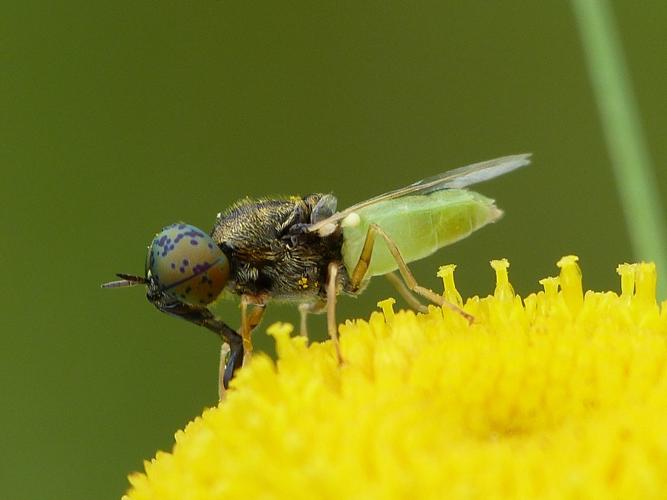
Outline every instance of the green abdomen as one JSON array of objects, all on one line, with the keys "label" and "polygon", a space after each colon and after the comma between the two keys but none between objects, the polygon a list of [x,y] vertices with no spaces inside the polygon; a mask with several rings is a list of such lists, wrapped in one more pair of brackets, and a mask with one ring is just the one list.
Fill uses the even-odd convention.
[{"label": "green abdomen", "polygon": [[[381,227],[396,243],[405,261],[410,262],[426,257],[442,247],[464,238],[477,229],[497,219],[502,213],[494,204],[493,200],[474,192],[460,189],[446,189],[426,195],[408,196],[375,204],[361,209],[355,212],[359,217],[359,223],[354,226],[343,224],[344,243],[342,252],[345,266],[351,272],[359,259],[369,225],[374,223]],[[398,268],[382,237],[377,236],[367,277],[385,274]],[[354,221],[354,217],[347,220]]]}]

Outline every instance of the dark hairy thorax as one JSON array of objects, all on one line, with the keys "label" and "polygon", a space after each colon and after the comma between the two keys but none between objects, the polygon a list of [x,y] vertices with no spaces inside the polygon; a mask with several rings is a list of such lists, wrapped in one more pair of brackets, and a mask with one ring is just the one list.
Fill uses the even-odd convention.
[{"label": "dark hairy thorax", "polygon": [[347,274],[342,264],[341,252],[343,237],[340,228],[326,238],[304,231],[305,226],[312,223],[313,210],[324,194],[313,194],[306,197],[293,197],[282,199],[242,200],[223,213],[219,215],[211,235],[230,260],[231,273],[229,287],[236,294],[245,294],[259,297],[268,296],[274,299],[304,301],[326,297],[327,267],[331,261],[340,263],[339,286],[344,287],[347,282]]}]

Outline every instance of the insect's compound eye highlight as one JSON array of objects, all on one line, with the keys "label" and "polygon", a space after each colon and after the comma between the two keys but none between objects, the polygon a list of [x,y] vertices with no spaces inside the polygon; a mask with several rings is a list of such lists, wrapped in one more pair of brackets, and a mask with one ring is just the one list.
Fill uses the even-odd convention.
[{"label": "insect's compound eye highlight", "polygon": [[163,228],[153,239],[148,249],[146,265],[146,276],[152,279],[162,291],[183,302],[194,305],[207,305],[214,301],[222,291],[229,277],[229,261],[211,237],[203,231],[189,224],[177,223]]}]

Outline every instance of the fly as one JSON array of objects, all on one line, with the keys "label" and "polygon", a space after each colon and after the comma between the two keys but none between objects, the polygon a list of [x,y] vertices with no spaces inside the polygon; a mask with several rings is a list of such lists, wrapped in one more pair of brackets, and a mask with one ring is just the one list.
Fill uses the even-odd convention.
[{"label": "fly", "polygon": [[[335,304],[337,294],[359,295],[372,276],[385,275],[414,310],[427,310],[416,296],[420,296],[432,303],[453,309],[471,320],[469,315],[434,292],[419,285],[407,265],[467,236],[477,229],[498,219],[503,214],[492,199],[464,188],[496,177],[530,164],[530,154],[504,157],[455,169],[364,201],[339,212],[334,195],[317,193],[302,197],[254,200],[243,199],[218,215],[212,231],[208,233],[188,224],[176,223],[166,227],[154,237],[148,249],[144,276],[117,274],[120,280],[102,284],[103,288],[146,285],[148,301],[160,310],[211,330],[222,339],[226,354],[221,361],[219,378],[221,394],[252,349],[251,333],[260,323],[267,303],[273,299],[298,303],[301,335],[307,335],[307,314],[326,312],[328,333],[338,350]],[[223,291],[230,291],[241,298],[241,324],[238,332],[210,312],[209,307]]]}]

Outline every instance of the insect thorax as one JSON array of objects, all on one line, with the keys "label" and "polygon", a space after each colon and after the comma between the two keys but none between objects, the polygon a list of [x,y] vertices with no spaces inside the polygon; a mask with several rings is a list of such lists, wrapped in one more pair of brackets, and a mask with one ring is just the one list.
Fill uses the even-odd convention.
[{"label": "insect thorax", "polygon": [[[229,287],[234,293],[261,296],[268,295],[277,300],[307,300],[316,296],[326,297],[327,265],[333,261],[341,262],[342,234],[339,230],[324,238],[304,230],[305,226],[312,223],[313,209],[325,194],[314,194],[303,198],[293,197],[282,199],[243,200],[219,215],[212,233],[213,239],[218,243],[230,260],[231,272]],[[344,268],[341,273],[341,284],[348,282]]]}]

